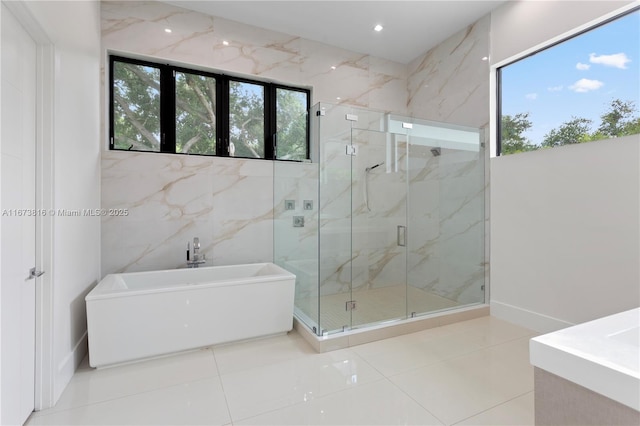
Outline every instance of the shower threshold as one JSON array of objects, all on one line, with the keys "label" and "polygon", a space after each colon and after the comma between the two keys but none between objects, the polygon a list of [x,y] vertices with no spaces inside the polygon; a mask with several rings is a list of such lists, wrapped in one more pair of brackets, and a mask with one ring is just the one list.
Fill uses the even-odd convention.
[{"label": "shower threshold", "polygon": [[303,322],[294,314],[294,329],[319,353],[342,349],[388,338],[420,331],[489,315],[490,311],[488,304],[474,304],[453,309],[445,310],[410,318],[394,320],[364,326],[321,336],[317,335]]}]

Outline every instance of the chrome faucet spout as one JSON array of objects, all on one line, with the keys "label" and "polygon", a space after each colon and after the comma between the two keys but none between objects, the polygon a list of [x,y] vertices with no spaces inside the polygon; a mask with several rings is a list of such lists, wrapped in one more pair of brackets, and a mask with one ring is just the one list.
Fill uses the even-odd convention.
[{"label": "chrome faucet spout", "polygon": [[200,247],[201,249],[199,238],[195,237],[193,240],[193,251],[191,259],[187,258],[187,267],[192,268],[197,268],[200,264],[204,264],[206,261],[205,256],[200,254]]}]

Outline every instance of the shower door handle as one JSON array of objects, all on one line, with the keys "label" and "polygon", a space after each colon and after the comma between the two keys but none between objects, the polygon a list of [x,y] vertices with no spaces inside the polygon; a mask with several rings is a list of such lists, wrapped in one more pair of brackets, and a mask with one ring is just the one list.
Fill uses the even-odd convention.
[{"label": "shower door handle", "polygon": [[397,245],[402,247],[406,246],[406,226],[398,225],[397,228]]}]

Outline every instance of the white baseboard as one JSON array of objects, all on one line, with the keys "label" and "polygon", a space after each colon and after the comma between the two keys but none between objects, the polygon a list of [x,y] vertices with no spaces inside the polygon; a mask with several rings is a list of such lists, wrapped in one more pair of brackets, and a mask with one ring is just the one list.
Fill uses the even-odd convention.
[{"label": "white baseboard", "polygon": [[83,335],[74,346],[73,350],[68,353],[65,357],[58,365],[56,376],[54,380],[54,405],[55,405],[70,381],[78,367],[86,355],[88,350],[88,335],[86,330]]},{"label": "white baseboard", "polygon": [[541,333],[547,333],[575,325],[575,324],[522,308],[497,301],[490,301],[490,309],[491,315],[510,322]]}]

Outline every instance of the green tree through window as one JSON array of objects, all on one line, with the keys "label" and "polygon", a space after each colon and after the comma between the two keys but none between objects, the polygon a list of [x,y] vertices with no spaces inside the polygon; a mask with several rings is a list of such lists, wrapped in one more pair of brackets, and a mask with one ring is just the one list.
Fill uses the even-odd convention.
[{"label": "green tree through window", "polygon": [[635,9],[561,42],[499,68],[498,72],[500,117],[499,154],[510,154],[640,134],[640,115],[638,109],[640,99],[640,7]]},{"label": "green tree through window", "polygon": [[229,85],[229,97],[230,151],[230,156],[245,157],[264,158],[265,154],[265,111],[264,104],[265,100],[264,87],[260,85],[235,81],[231,81]]},{"label": "green tree through window", "polygon": [[277,141],[277,158],[295,160],[303,160],[307,158],[307,153],[308,149],[307,142],[307,94],[303,92],[279,88],[276,89]]},{"label": "green tree through window", "polygon": [[175,77],[176,95],[175,99],[176,107],[175,117],[176,121],[176,152],[183,153],[216,155],[216,78],[182,72],[176,72]]},{"label": "green tree through window", "polygon": [[213,155],[302,161],[308,159],[308,125],[309,91],[269,83],[238,79],[218,74],[111,56],[111,149],[206,155]]},{"label": "green tree through window", "polygon": [[536,150],[542,148],[548,148],[613,138],[640,134],[640,117],[633,101],[623,101],[619,99],[613,99],[606,110],[600,117],[600,124],[596,131],[591,131],[592,125],[592,120],[580,117],[574,117],[546,133],[540,145],[535,144],[523,134],[533,126],[526,113],[519,113],[514,116],[506,115],[501,116],[501,153],[505,155]]},{"label": "green tree through window", "polygon": [[147,151],[160,151],[160,70],[154,67],[118,62],[113,66],[114,80],[112,88],[114,117],[113,122],[115,138],[114,145],[116,149]]}]

